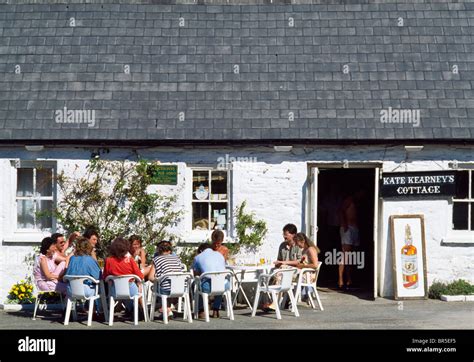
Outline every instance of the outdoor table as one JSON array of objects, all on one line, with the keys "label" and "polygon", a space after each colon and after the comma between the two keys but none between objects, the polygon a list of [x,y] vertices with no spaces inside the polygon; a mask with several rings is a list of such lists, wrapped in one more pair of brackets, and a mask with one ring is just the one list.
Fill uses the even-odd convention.
[{"label": "outdoor table", "polygon": [[241,292],[247,304],[251,310],[254,310],[242,286],[243,283],[258,283],[258,275],[255,279],[249,280],[244,279],[246,273],[251,272],[257,272],[257,274],[262,274],[267,273],[275,266],[272,265],[229,265],[225,267],[232,271],[236,280],[237,284],[237,288],[232,304],[233,307],[237,300],[239,293]]}]

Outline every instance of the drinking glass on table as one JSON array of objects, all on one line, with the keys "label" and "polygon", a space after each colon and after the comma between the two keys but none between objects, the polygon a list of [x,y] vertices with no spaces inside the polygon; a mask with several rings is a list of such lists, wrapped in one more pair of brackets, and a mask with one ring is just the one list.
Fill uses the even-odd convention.
[{"label": "drinking glass on table", "polygon": [[100,258],[98,260],[98,264],[101,269],[105,268],[104,267],[104,259]]}]

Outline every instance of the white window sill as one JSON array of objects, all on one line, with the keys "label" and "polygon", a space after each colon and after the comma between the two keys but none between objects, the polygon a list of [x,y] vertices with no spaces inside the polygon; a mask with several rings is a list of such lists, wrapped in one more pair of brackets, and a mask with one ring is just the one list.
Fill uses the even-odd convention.
[{"label": "white window sill", "polygon": [[51,232],[33,231],[17,231],[11,235],[7,236],[3,239],[3,242],[10,243],[39,243],[43,240],[42,239],[46,237],[51,236]]},{"label": "white window sill", "polygon": [[474,231],[470,232],[468,231],[461,231],[457,232],[453,231],[454,232],[449,233],[446,237],[442,239],[442,243],[445,244],[459,244],[470,245],[474,245]]}]

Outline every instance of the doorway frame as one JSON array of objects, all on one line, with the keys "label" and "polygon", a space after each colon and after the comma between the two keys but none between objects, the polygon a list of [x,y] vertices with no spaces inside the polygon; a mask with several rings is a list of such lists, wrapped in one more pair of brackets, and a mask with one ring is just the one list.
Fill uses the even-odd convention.
[{"label": "doorway frame", "polygon": [[[305,231],[309,236],[314,234],[313,239],[317,246],[317,238],[318,226],[314,224],[317,219],[317,215],[318,197],[317,193],[318,181],[318,175],[321,169],[374,169],[374,199],[373,232],[373,271],[374,275],[373,280],[373,296],[375,300],[379,295],[379,265],[380,227],[379,223],[381,219],[380,214],[381,209],[380,204],[379,184],[382,176],[383,163],[376,161],[369,161],[365,162],[357,161],[352,162],[346,160],[337,162],[307,162],[307,187],[306,210]],[[316,188],[316,195],[312,195],[315,193]]]}]

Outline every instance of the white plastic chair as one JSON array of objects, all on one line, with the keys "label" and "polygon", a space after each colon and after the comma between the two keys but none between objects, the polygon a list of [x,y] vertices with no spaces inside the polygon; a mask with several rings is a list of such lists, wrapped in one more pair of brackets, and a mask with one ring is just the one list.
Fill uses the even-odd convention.
[{"label": "white plastic chair", "polygon": [[[87,325],[91,327],[92,321],[93,311],[94,305],[94,301],[100,297],[98,290],[99,281],[95,279],[90,276],[80,275],[82,276],[73,276],[67,275],[62,279],[67,282],[68,282],[71,288],[71,295],[67,295],[67,301],[66,312],[65,316],[64,325],[68,325],[69,323],[71,310],[73,309],[74,316],[74,320],[76,320],[76,314],[75,303],[80,300],[88,300],[89,302],[88,320]],[[84,289],[84,281],[91,281],[95,286],[95,294],[89,297],[85,296]]]},{"label": "white plastic chair", "polygon": [[[110,275],[104,280],[109,283],[109,326],[113,325],[114,314],[115,304],[115,300],[134,300],[134,324],[138,326],[138,310],[139,298],[142,297],[142,306],[144,314],[145,322],[149,321],[148,320],[148,315],[146,307],[146,300],[145,289],[142,284],[142,293],[134,296],[130,296],[129,280],[133,279],[137,282],[143,283],[142,279],[136,275],[131,274],[129,275],[114,276]],[[113,284],[115,289],[115,298],[111,292],[111,284]]]},{"label": "white plastic chair", "polygon": [[[227,315],[230,320],[234,320],[234,316],[232,304],[231,292],[231,288],[226,289],[226,282],[230,279],[232,279],[232,274],[230,271],[222,271],[220,272],[207,272],[195,277],[194,309],[195,319],[198,319],[199,307],[199,296],[202,296],[205,316],[205,321],[209,323],[209,296],[217,296],[221,295],[225,297]],[[206,279],[209,279],[211,288],[210,292],[206,292],[202,291],[201,283]],[[228,283],[232,286],[232,280]]]},{"label": "white plastic chair", "polygon": [[[154,319],[156,304],[156,299],[160,296],[162,304],[163,316],[164,324],[168,324],[168,315],[167,310],[168,304],[167,302],[168,298],[184,298],[184,308],[183,321],[187,318],[189,323],[192,323],[191,303],[189,293],[189,289],[192,279],[191,273],[175,272],[177,273],[169,273],[161,276],[154,281],[152,299],[150,314],[150,320],[153,321]],[[170,282],[170,294],[162,294],[161,287],[161,283],[167,278]]]},{"label": "white plastic chair", "polygon": [[[317,282],[320,269],[322,262],[320,261],[317,268],[304,268],[299,271],[298,281],[294,284],[296,288],[295,294],[295,298],[299,303],[301,300],[301,291],[303,287],[307,287],[309,291],[308,293],[308,297],[310,304],[313,309],[317,309],[316,308],[312,295],[313,292],[318,303],[320,310],[323,311],[324,309],[321,302],[317,289]],[[312,274],[315,274],[314,282],[310,282]]]},{"label": "white plastic chair", "polygon": [[64,303],[61,292],[51,291],[43,291],[39,289],[35,279],[34,284],[34,294],[36,298],[35,299],[35,305],[32,320],[36,320],[37,311],[40,303],[43,297],[48,294],[54,294],[59,295],[61,304],[64,308]]},{"label": "white plastic chair", "polygon": [[[177,312],[180,313],[182,312],[183,298],[184,297],[179,297],[178,299],[178,303]],[[183,264],[182,263],[183,271],[183,272],[187,272],[187,266]],[[191,275],[194,280],[194,273],[192,269],[189,272]]]},{"label": "white plastic chair", "polygon": [[[299,317],[299,313],[297,307],[295,297],[292,290],[293,286],[293,278],[298,269],[295,268],[290,268],[286,269],[279,269],[270,274],[262,274],[259,276],[256,293],[254,301],[254,305],[251,316],[255,317],[261,293],[270,293],[275,303],[276,313],[277,319],[281,319],[281,314],[279,304],[279,297],[281,293],[287,293],[290,299],[292,307],[292,311],[296,317]],[[272,278],[277,276],[277,274],[281,274],[280,284],[274,285],[270,285],[269,283]]]}]

